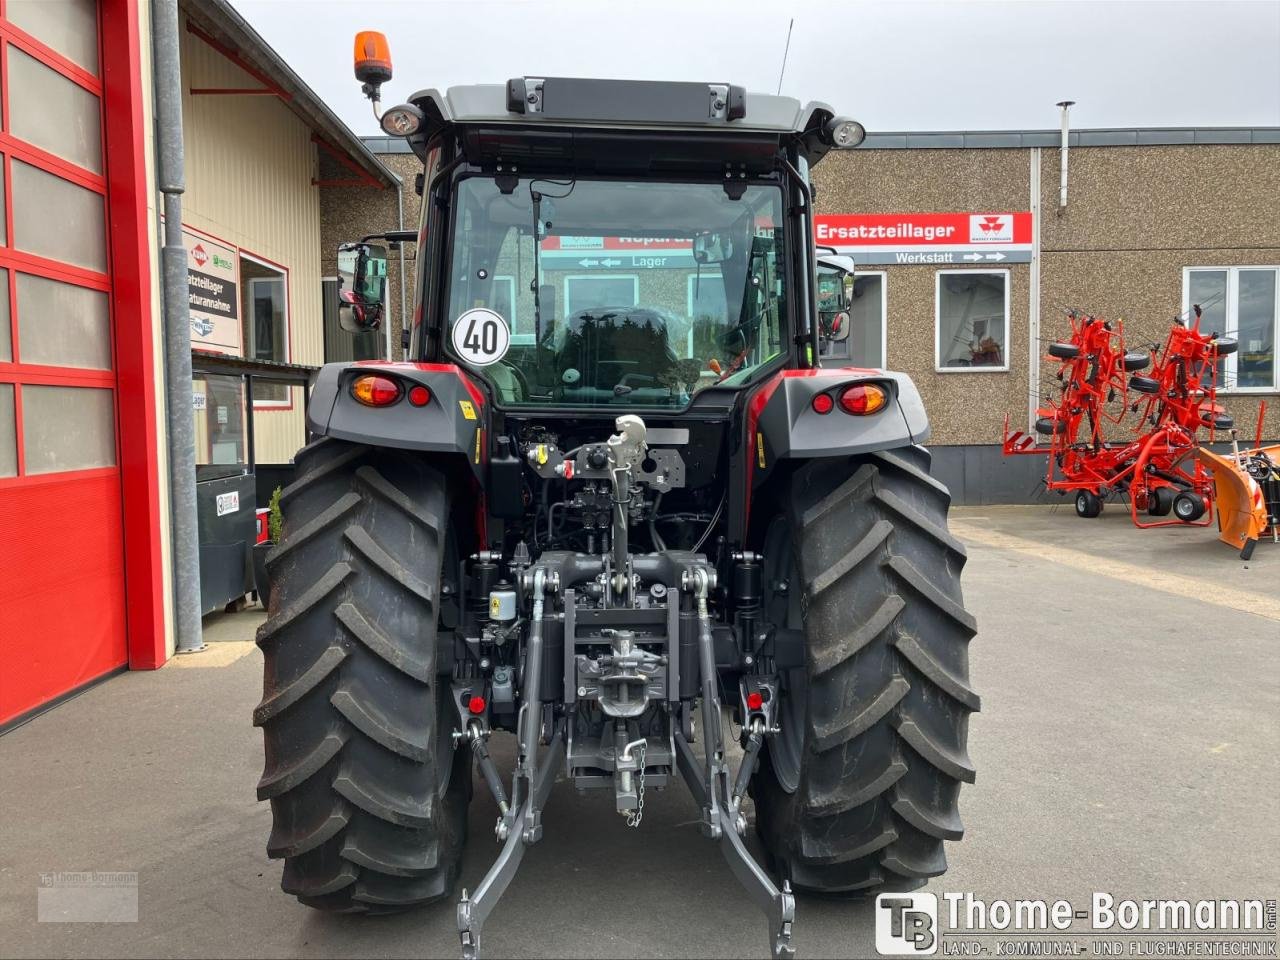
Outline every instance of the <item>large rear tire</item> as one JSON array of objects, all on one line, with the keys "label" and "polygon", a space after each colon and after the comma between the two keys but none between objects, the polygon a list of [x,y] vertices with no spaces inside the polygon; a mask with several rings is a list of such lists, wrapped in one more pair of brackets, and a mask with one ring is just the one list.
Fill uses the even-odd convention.
[{"label": "large rear tire", "polygon": [[263,700],[254,712],[254,724],[263,727],[266,761],[257,797],[270,800],[274,818],[267,855],[285,860],[281,887],[309,906],[335,912],[390,912],[450,895],[457,879],[471,787],[468,749],[453,750],[450,735],[455,725],[445,679],[438,676],[436,650],[442,566],[455,551],[449,532],[449,497],[445,479],[416,456],[322,438],[297,454],[298,479],[282,494],[283,536],[267,561],[272,583],[270,617],[257,633],[265,664]]},{"label": "large rear tire", "polygon": [[968,678],[968,644],[975,631],[975,620],[963,607],[959,579],[966,555],[963,545],[946,530],[949,491],[928,474],[930,458],[925,448],[913,447],[846,459],[810,462],[792,478],[789,515],[775,519],[766,537],[766,610],[774,624],[805,631],[806,665],[784,674],[780,711],[781,732],[771,737],[752,785],[758,831],[775,867],[799,890],[859,896],[878,889],[909,890],[946,871],[944,842],[963,835],[957,804],[960,782],[974,782],[974,768],[966,752],[969,714],[980,707]]}]

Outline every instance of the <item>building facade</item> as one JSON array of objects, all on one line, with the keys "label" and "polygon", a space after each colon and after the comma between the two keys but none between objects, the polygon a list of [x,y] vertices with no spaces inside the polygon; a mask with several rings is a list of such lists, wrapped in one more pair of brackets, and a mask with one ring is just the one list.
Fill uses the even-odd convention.
[{"label": "building facade", "polygon": [[[0,730],[115,670],[163,665],[174,649],[163,315],[159,266],[162,220],[157,190],[151,4],[146,0],[4,0],[0,5],[0,179],[5,215],[0,227]],[[326,359],[320,224],[321,195],[359,184],[394,197],[400,184],[223,0],[183,1],[178,14],[186,185],[181,226],[188,259],[189,310],[179,316],[196,351],[258,361],[318,366]],[[239,378],[198,377],[191,385],[198,479],[248,472],[248,462],[287,463],[304,440],[302,388],[262,382],[249,402]],[[253,494],[235,510],[253,516]]]},{"label": "building facade", "polygon": [[[815,170],[818,243],[853,256],[859,267],[849,361],[907,372],[919,387],[930,415],[935,468],[959,503],[1027,502],[1038,498],[1037,483],[1045,468],[1037,458],[1001,456],[1004,424],[1026,431],[1052,388],[1053,367],[1043,362],[1045,343],[1069,336],[1068,308],[1123,321],[1132,349],[1163,341],[1173,320],[1198,303],[1205,305],[1204,326],[1239,338],[1241,350],[1224,371],[1220,399],[1245,437],[1253,438],[1264,403],[1263,439],[1280,438],[1280,370],[1275,347],[1280,314],[1280,129],[1079,130],[1069,135],[1067,203],[1062,204],[1060,132],[872,134],[859,150],[830,153]],[[663,268],[632,257],[597,257],[557,278],[559,295],[572,300],[575,288],[610,286],[611,295],[643,298],[644,285],[658,281]],[[421,166],[401,140],[366,137],[366,144],[410,185]],[[387,196],[360,200],[360,224],[384,230],[400,215]],[[326,212],[324,231],[334,241],[348,211]],[[405,190],[404,223],[416,224],[419,197]],[[694,319],[697,298],[689,294],[689,321]]]}]

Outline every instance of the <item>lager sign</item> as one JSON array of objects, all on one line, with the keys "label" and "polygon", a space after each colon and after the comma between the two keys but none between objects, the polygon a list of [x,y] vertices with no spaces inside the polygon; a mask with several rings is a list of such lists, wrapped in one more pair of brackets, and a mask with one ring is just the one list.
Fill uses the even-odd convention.
[{"label": "lager sign", "polygon": [[187,255],[190,337],[193,348],[238,356],[242,355],[242,329],[240,320],[237,280],[237,259],[235,250],[183,228],[183,240]]}]

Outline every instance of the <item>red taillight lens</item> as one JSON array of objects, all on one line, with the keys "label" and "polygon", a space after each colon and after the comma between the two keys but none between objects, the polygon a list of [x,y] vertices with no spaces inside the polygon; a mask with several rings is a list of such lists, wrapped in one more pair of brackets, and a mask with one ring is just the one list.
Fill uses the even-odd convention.
[{"label": "red taillight lens", "polygon": [[763,706],[764,700],[763,696],[759,691],[748,693],[746,700],[747,710],[754,711],[759,711]]},{"label": "red taillight lens", "polygon": [[812,410],[820,414],[829,414],[834,407],[834,401],[830,395],[825,393],[819,393],[814,395],[811,401]]},{"label": "red taillight lens", "polygon": [[431,397],[431,393],[426,387],[419,385],[415,385],[409,389],[407,396],[410,403],[415,406],[420,407],[424,406],[430,402]]},{"label": "red taillight lens", "polygon": [[840,394],[840,405],[847,413],[860,416],[872,414],[884,407],[887,402],[887,394],[882,388],[873,384],[858,384],[844,389]]},{"label": "red taillight lens", "polygon": [[486,702],[484,698],[479,696],[473,696],[469,698],[468,709],[471,714],[476,715],[482,714],[486,707]]},{"label": "red taillight lens", "polygon": [[394,403],[401,397],[401,387],[396,380],[378,375],[367,374],[356,378],[351,387],[351,393],[356,400],[365,405],[375,407],[384,407]]}]

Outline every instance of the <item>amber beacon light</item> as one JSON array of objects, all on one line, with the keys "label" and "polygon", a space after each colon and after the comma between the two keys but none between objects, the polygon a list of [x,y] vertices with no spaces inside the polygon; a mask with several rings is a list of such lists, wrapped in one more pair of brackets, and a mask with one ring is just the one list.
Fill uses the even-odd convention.
[{"label": "amber beacon light", "polygon": [[354,45],[354,73],[358,81],[375,87],[392,78],[392,63],[388,41],[383,33],[375,31],[362,31],[356,34]]}]

